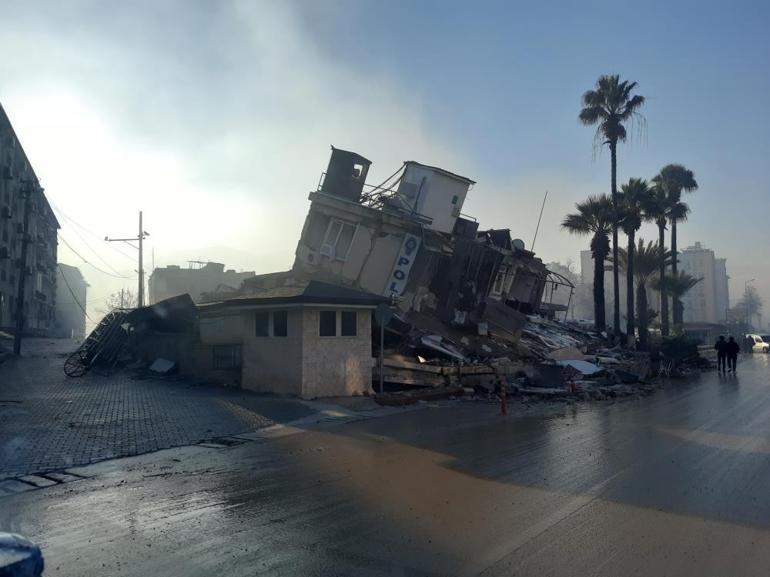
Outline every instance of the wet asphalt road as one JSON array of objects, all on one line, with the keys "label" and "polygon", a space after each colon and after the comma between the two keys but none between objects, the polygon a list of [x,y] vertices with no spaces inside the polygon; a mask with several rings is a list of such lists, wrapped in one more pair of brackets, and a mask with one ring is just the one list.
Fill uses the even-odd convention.
[{"label": "wet asphalt road", "polygon": [[184,448],[94,465],[84,470],[94,478],[0,499],[0,528],[25,533],[42,544],[49,568],[45,575],[224,575],[486,575],[650,575],[769,575],[770,567],[770,358],[760,356],[744,360],[735,378],[709,373],[692,383],[678,383],[642,400],[578,405],[514,405],[508,418],[499,417],[495,406],[473,403],[444,406],[255,441],[224,449]]}]

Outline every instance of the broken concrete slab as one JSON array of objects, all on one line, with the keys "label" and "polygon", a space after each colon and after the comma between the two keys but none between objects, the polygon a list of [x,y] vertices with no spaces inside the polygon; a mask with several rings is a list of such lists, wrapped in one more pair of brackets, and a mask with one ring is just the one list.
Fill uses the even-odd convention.
[{"label": "broken concrete slab", "polygon": [[158,374],[168,374],[172,372],[176,367],[176,363],[170,360],[162,358],[157,358],[149,367],[149,371]]},{"label": "broken concrete slab", "polygon": [[422,345],[435,352],[443,356],[449,357],[455,360],[461,361],[465,361],[466,359],[465,355],[452,343],[440,335],[434,334],[429,334],[421,337],[420,341]]},{"label": "broken concrete slab", "polygon": [[586,355],[581,350],[576,347],[565,347],[551,351],[546,357],[553,360],[585,360]]},{"label": "broken concrete slab", "polygon": [[588,376],[598,374],[605,370],[605,369],[587,361],[574,359],[568,360],[557,360],[556,363],[561,366],[568,366],[573,368],[585,376]]}]

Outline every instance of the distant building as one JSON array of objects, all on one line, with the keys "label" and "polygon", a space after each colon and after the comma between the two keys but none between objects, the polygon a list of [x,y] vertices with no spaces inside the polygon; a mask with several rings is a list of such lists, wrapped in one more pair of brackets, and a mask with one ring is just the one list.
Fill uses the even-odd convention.
[{"label": "distant building", "polygon": [[717,321],[722,322],[727,320],[727,312],[729,308],[729,278],[726,267],[726,259],[722,258],[715,258],[715,275],[716,305]]},{"label": "distant building", "polygon": [[[158,268],[154,269],[148,280],[149,294],[149,304],[154,304],[167,298],[188,293],[196,303],[207,301],[205,292],[214,294],[238,290],[243,281],[254,276],[256,271],[237,272],[233,270],[225,270],[225,264],[211,262],[191,264],[190,268],[182,268],[177,265],[170,265],[164,268]],[[202,264],[194,268],[193,264]]]},{"label": "distant building", "polygon": [[27,157],[2,106],[0,106],[0,330],[11,332],[15,330],[17,299],[23,241],[23,226],[25,207],[25,193],[30,193],[30,209],[28,226],[25,293],[24,298],[24,331],[30,334],[47,335],[53,330],[55,319],[57,268],[57,231],[60,227],[42,190],[39,186],[37,177]]},{"label": "distant building", "polygon": [[678,254],[679,270],[701,280],[681,298],[684,308],[684,321],[688,323],[698,322],[705,323],[717,323],[725,320],[729,303],[728,280],[725,259],[716,259],[713,251],[704,247],[700,242],[696,242],[693,246],[687,247]]},{"label": "distant building", "polygon": [[79,268],[59,263],[58,268],[56,298],[56,310],[55,335],[64,338],[85,338],[86,316],[85,309],[87,301],[87,292],[88,286]]}]

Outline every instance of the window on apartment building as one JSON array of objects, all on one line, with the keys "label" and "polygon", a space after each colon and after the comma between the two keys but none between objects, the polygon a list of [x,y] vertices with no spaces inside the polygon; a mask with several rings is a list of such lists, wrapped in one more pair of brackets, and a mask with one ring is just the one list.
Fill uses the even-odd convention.
[{"label": "window on apartment building", "polygon": [[506,270],[505,267],[501,267],[496,275],[492,291],[494,295],[495,294],[501,294],[503,291],[503,287],[506,274]]},{"label": "window on apartment building", "polygon": [[238,344],[234,345],[215,345],[213,348],[213,369],[236,369],[241,367],[241,345]]},{"label": "window on apartment building", "polygon": [[277,337],[286,337],[288,333],[288,311],[273,311],[272,315],[273,319],[273,332],[272,336]]},{"label": "window on apartment building", "polygon": [[341,330],[340,332],[341,336],[357,336],[357,313],[354,311],[341,311]]},{"label": "window on apartment building", "polygon": [[256,327],[255,335],[258,337],[269,337],[269,312],[265,311],[259,311],[255,313]]},{"label": "window on apartment building", "polygon": [[337,336],[337,316],[336,311],[320,311],[319,318],[319,336]]},{"label": "window on apartment building", "polygon": [[340,221],[335,219],[331,219],[327,228],[320,250],[321,254],[330,258],[343,261],[347,258],[356,230],[356,225]]}]

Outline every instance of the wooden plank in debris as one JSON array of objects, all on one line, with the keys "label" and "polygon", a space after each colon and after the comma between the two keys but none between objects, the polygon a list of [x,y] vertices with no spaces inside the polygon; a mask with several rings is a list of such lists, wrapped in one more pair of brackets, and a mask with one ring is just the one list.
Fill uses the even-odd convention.
[{"label": "wooden plank in debris", "polygon": [[[445,386],[445,377],[438,375],[421,373],[405,370],[399,371],[395,371],[386,367],[383,376],[383,380],[390,383],[431,387]],[[379,379],[379,368],[374,368],[373,373],[375,381]]]},{"label": "wooden plank in debris", "polygon": [[[464,366],[460,367],[460,374],[463,375],[492,374],[494,374],[494,370],[491,366],[483,365],[473,365],[469,366]],[[455,368],[453,373],[450,372],[449,374],[457,374],[457,369]]]},{"label": "wooden plank in debris", "polygon": [[401,369],[437,374],[443,374],[443,370],[445,367],[420,363],[397,360],[397,359],[386,359],[384,361],[384,366],[387,367]]}]

